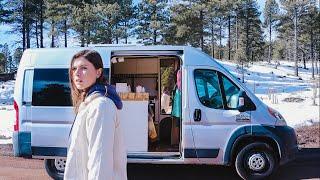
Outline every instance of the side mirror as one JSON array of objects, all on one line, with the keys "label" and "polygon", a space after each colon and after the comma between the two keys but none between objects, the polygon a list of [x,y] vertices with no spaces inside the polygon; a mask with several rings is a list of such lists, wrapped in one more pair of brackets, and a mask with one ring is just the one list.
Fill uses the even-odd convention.
[{"label": "side mirror", "polygon": [[245,112],[246,110],[246,103],[248,98],[246,92],[244,91],[240,91],[239,93],[238,104],[238,108],[239,112]]},{"label": "side mirror", "polygon": [[256,110],[256,107],[249,97],[247,96],[246,92],[241,90],[239,93],[238,104],[238,108],[237,108],[239,112],[251,111]]}]

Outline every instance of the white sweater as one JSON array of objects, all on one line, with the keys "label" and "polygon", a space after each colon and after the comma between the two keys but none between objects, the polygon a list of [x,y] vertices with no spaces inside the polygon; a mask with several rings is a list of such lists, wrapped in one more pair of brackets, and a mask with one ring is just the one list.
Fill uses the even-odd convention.
[{"label": "white sweater", "polygon": [[118,118],[117,111],[118,111],[112,100],[96,93],[86,98],[84,102],[80,105],[78,114],[77,116],[70,135],[70,143],[68,151],[66,165],[64,175],[64,180],[94,180],[127,180],[127,175],[126,167],[127,163],[127,157],[123,133],[121,128],[121,124]]}]

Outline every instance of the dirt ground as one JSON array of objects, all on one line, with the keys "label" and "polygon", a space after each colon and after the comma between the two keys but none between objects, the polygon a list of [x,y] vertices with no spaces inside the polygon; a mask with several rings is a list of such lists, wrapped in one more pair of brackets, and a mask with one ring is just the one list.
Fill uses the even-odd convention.
[{"label": "dirt ground", "polygon": [[304,148],[320,148],[320,123],[314,123],[313,125],[309,126],[302,126],[295,129],[297,136],[299,147]]},{"label": "dirt ground", "polygon": [[[272,179],[320,179],[320,173],[318,169],[320,166],[320,123],[309,126],[304,126],[295,129],[298,139],[299,146],[302,148],[297,156],[297,160],[284,166],[280,167],[276,174]],[[161,179],[192,179],[195,177],[202,177],[199,179],[240,179],[230,167],[210,166],[164,166],[148,165],[128,165],[128,179],[154,179],[154,180]],[[0,180],[41,179],[51,179],[47,174],[44,168],[44,164],[43,160],[19,158],[13,156],[11,144],[2,144],[0,147]],[[167,175],[165,174],[175,174],[175,176]],[[159,174],[159,172],[167,172],[165,173]],[[158,174],[155,178],[154,174]]]}]

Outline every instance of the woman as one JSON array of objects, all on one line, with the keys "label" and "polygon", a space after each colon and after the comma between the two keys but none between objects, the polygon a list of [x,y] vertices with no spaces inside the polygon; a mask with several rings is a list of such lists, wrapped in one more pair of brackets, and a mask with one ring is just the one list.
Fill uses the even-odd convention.
[{"label": "woman", "polygon": [[69,75],[72,101],[76,116],[75,120],[70,133],[70,142],[68,150],[64,179],[69,180],[69,179],[82,180],[92,179],[115,180],[127,180],[126,163],[126,152],[121,125],[117,115],[117,107],[121,108],[122,104],[119,97],[111,86],[105,87],[106,82],[103,73],[103,63],[101,57],[98,52],[90,50],[84,50],[75,54],[72,59],[69,71]]},{"label": "woman", "polygon": [[173,103],[171,115],[172,115],[173,119],[175,122],[175,126],[173,126],[172,136],[172,140],[171,144],[179,144],[180,136],[180,130],[181,112],[181,91],[182,87],[181,80],[182,76],[181,75],[181,71],[180,68],[177,72],[176,77],[176,83],[173,98]]}]

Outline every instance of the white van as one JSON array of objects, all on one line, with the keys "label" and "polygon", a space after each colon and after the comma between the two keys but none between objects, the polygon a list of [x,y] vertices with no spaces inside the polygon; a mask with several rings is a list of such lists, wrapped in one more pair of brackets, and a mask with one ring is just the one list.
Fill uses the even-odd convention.
[{"label": "white van", "polygon": [[[17,75],[14,94],[14,105],[16,112],[16,119],[14,127],[13,144],[15,156],[20,156],[45,159],[45,164],[48,174],[52,177],[58,179],[63,176],[64,167],[67,151],[69,132],[74,119],[70,98],[70,93],[68,77],[68,69],[72,56],[77,52],[84,49],[94,49],[101,54],[104,64],[104,73],[109,80],[109,84],[115,85],[123,101],[123,109],[119,112],[121,121],[125,130],[125,136],[128,148],[128,163],[178,164],[206,164],[234,166],[241,177],[247,179],[266,177],[273,173],[278,165],[284,164],[294,157],[297,147],[297,142],[294,130],[288,126],[280,114],[266,105],[235,77],[216,61],[206,54],[199,50],[188,46],[96,46],[86,48],[59,48],[29,49],[24,52],[21,60]],[[176,78],[176,74],[179,69],[182,75],[182,84],[179,97],[174,97]],[[173,101],[180,102],[178,107],[181,111],[178,117],[172,117]],[[170,100],[164,108],[163,96]],[[150,131],[154,130],[153,137],[149,137]]]}]

